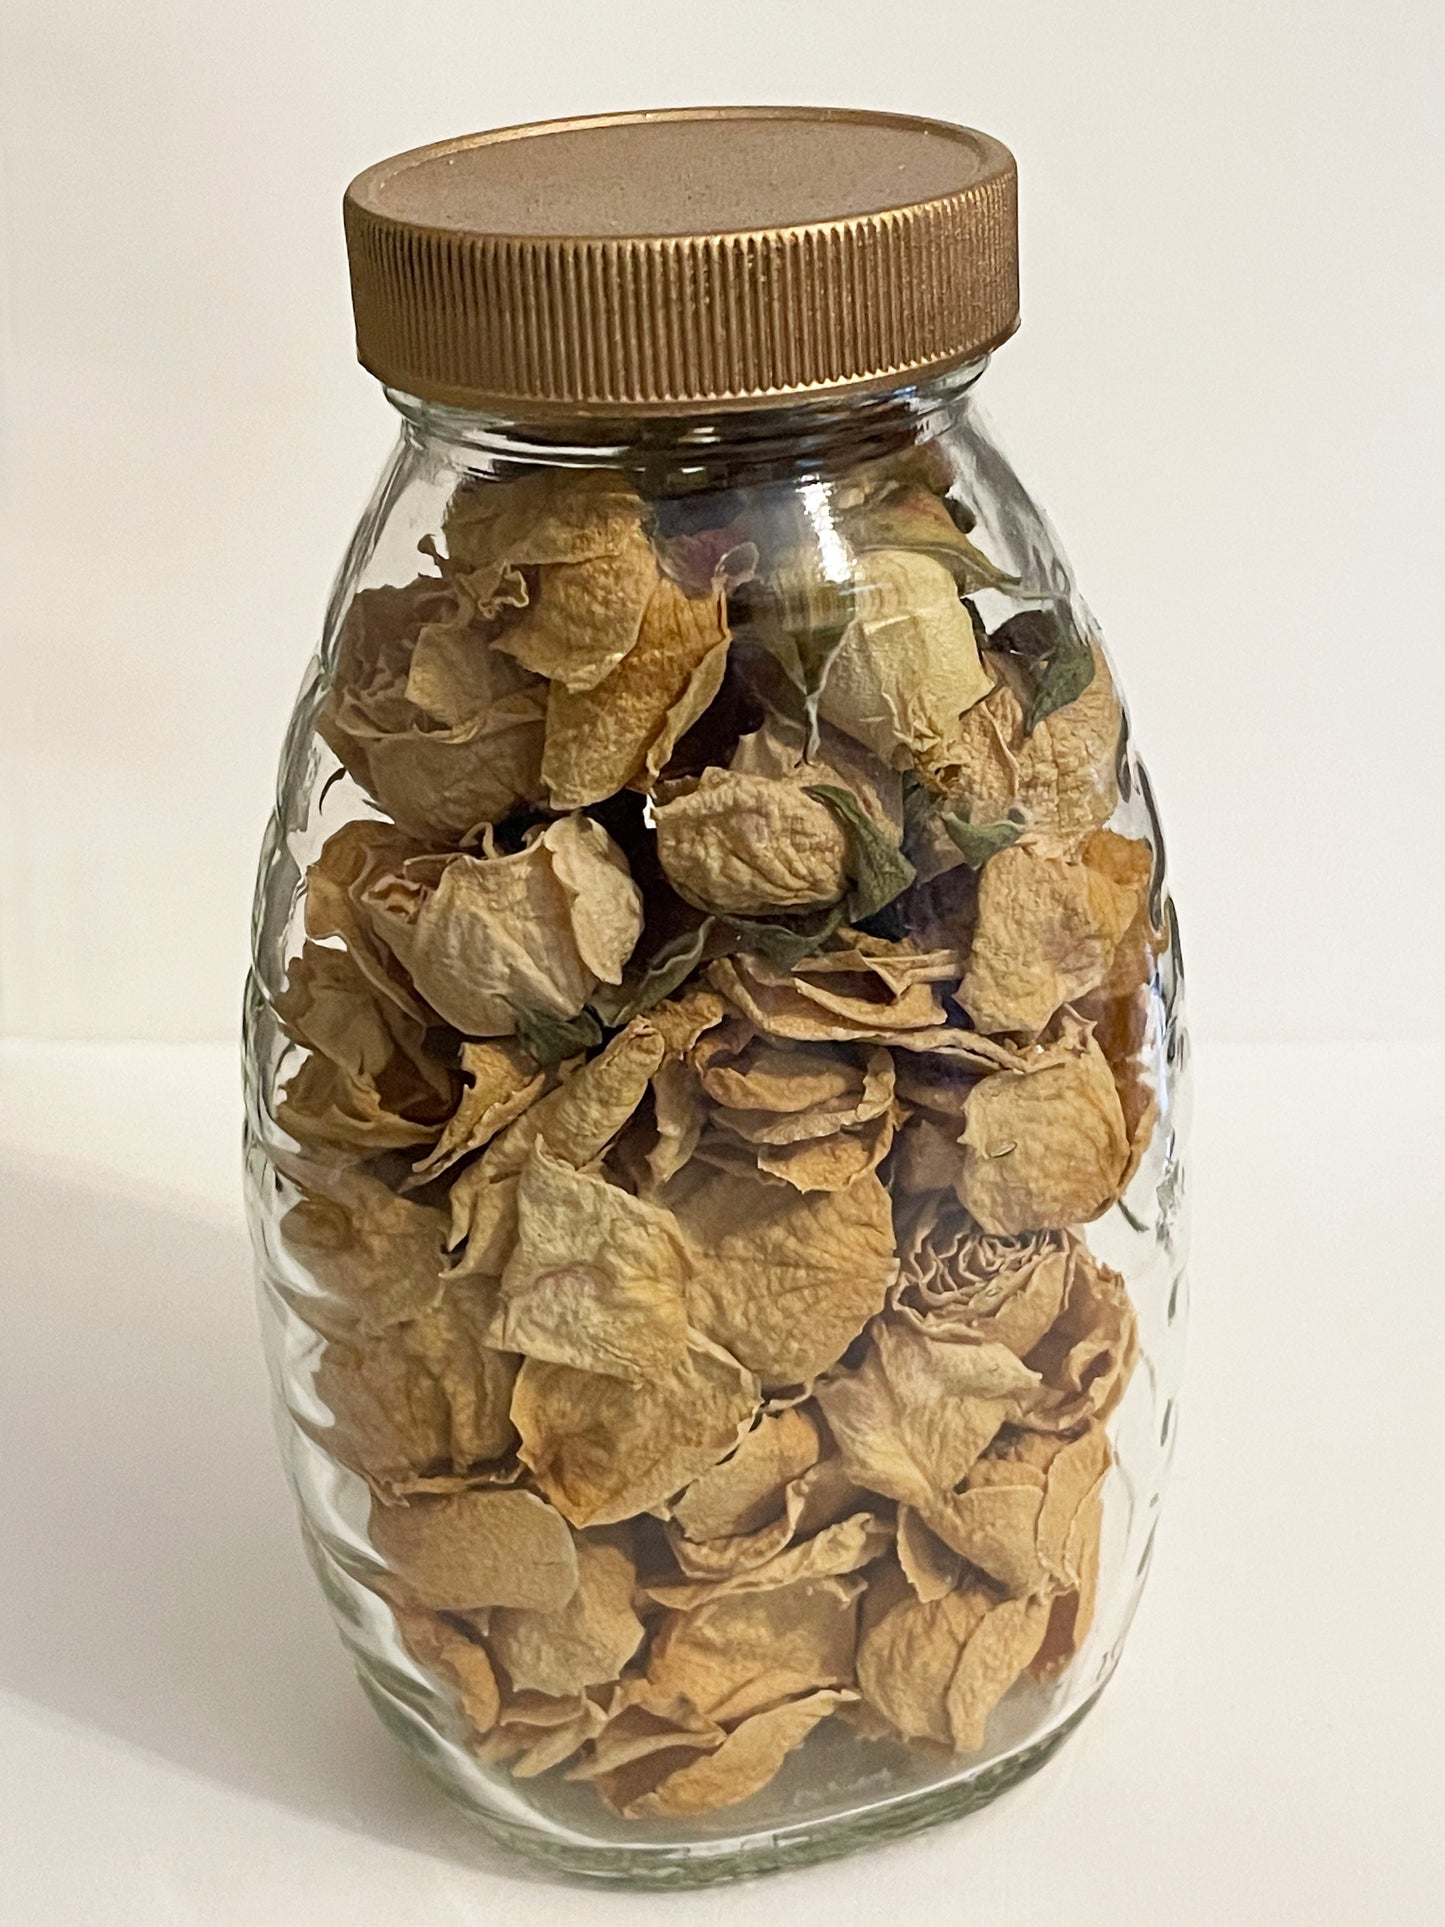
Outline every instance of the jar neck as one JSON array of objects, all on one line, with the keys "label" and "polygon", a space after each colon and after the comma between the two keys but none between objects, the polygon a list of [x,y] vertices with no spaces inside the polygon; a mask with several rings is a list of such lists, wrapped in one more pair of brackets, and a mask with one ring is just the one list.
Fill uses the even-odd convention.
[{"label": "jar neck", "polygon": [[777,407],[669,416],[559,416],[544,420],[445,406],[387,388],[387,397],[403,418],[405,435],[421,448],[444,455],[459,466],[548,465],[562,467],[608,467],[639,471],[657,493],[682,493],[723,485],[758,484],[774,477],[821,475],[880,457],[900,447],[932,438],[965,407],[990,358],[986,355],[930,379],[878,393],[800,401]]}]

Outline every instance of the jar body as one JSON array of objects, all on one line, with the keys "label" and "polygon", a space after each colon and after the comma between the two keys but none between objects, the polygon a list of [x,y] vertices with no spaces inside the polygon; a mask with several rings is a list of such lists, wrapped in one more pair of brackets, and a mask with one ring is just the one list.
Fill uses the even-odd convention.
[{"label": "jar body", "polygon": [[976,1806],[1046,1757],[1110,1677],[1146,1571],[1170,1444],[1182,1332],[1184,1043],[1178,949],[1156,816],[1107,658],[1054,539],[979,418],[970,372],[921,393],[763,417],[532,432],[417,405],[346,561],[294,719],[261,868],[247,1022],[249,1196],[283,1447],[313,1563],[381,1715],[496,1834],[561,1869],[608,1878],[686,1882],[818,1856]]}]

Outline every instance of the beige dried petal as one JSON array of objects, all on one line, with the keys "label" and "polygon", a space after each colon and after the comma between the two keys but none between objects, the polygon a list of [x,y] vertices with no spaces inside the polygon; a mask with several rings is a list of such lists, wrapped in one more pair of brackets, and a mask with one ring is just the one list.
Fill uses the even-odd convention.
[{"label": "beige dried petal", "polygon": [[1070,1561],[1070,1548],[1076,1546],[1076,1527],[1081,1511],[1100,1490],[1112,1463],[1112,1452],[1103,1426],[1094,1423],[1078,1438],[1063,1444],[1047,1468],[1045,1489],[1038,1521],[1038,1542],[1040,1562],[1055,1584],[1062,1587],[1078,1587],[1082,1574]]},{"label": "beige dried petal", "polygon": [[439,1175],[465,1156],[485,1146],[503,1128],[523,1113],[545,1089],[547,1078],[527,1052],[509,1038],[461,1045],[461,1071],[467,1084],[461,1100],[430,1154],[413,1167],[423,1180]]},{"label": "beige dried petal", "polygon": [[735,1018],[701,1039],[690,1055],[706,1094],[719,1106],[738,1111],[760,1111],[789,1115],[810,1111],[848,1097],[860,1087],[861,1072],[850,1053],[789,1049],[755,1037],[750,1026]]},{"label": "beige dried petal", "polygon": [[305,928],[310,939],[340,939],[356,968],[382,999],[395,1005],[424,1029],[440,1020],[419,997],[397,959],[377,939],[362,905],[363,892],[377,879],[398,875],[407,861],[428,853],[425,844],[386,823],[357,818],[330,835],[306,873]]},{"label": "beige dried petal", "polygon": [[577,1015],[599,979],[616,984],[642,929],[641,897],[621,852],[598,824],[574,815],[532,833],[523,849],[509,855],[457,856],[408,862],[399,878],[374,881],[362,898],[377,934],[403,963],[422,994],[450,1022],[470,1037],[512,1035],[519,1012],[532,1011],[566,1019]]},{"label": "beige dried petal", "polygon": [[655,553],[635,517],[622,513],[602,533],[610,547],[582,561],[551,563],[540,566],[538,585],[520,619],[510,624],[498,639],[497,646],[532,671],[572,691],[590,690],[605,679],[637,643],[646,611],[658,587],[660,571]]},{"label": "beige dried petal", "polygon": [[684,1364],[642,1385],[529,1358],[520,1370],[511,1415],[521,1437],[520,1456],[565,1517],[578,1527],[613,1523],[656,1508],[731,1450],[752,1418],[758,1402],[757,1379],[721,1348],[694,1334]]},{"label": "beige dried petal", "polygon": [[394,1615],[405,1645],[424,1668],[440,1676],[456,1695],[466,1720],[478,1735],[494,1727],[502,1706],[496,1677],[486,1651],[478,1641],[437,1614],[423,1609],[397,1608]]},{"label": "beige dried petal", "polygon": [[414,1599],[437,1610],[462,1611],[487,1606],[512,1606],[554,1611],[568,1600],[577,1586],[577,1557],[573,1541],[561,1516],[534,1493],[496,1489],[464,1492],[448,1497],[418,1497],[395,1507],[372,1503],[370,1531],[373,1545]]},{"label": "beige dried petal", "polygon": [[634,1800],[624,1811],[625,1817],[676,1817],[704,1813],[739,1803],[770,1783],[788,1754],[802,1742],[818,1723],[852,1695],[825,1690],[751,1716],[731,1732],[715,1752],[696,1757],[672,1773],[655,1789]]},{"label": "beige dried petal", "polygon": [[725,1594],[686,1612],[669,1612],[652,1639],[647,1675],[650,1691],[657,1696],[680,1695],[701,1714],[726,1723],[819,1688],[851,1684],[853,1677],[857,1581],[824,1576],[767,1591]]},{"label": "beige dried petal", "polygon": [[948,568],[959,590],[964,593],[1011,584],[1011,580],[962,532],[933,488],[914,481],[896,480],[841,515],[843,530],[857,550],[896,549],[921,552]]},{"label": "beige dried petal", "polygon": [[383,1495],[414,1489],[418,1480],[444,1476],[502,1458],[515,1442],[508,1410],[518,1361],[484,1342],[489,1306],[476,1294],[457,1287],[422,1316],[376,1335],[331,1340],[322,1355],[314,1382],[315,1394],[332,1415],[326,1427],[303,1418],[307,1430],[337,1459],[362,1474]]},{"label": "beige dried petal", "polygon": [[708,1469],[686,1489],[672,1507],[672,1515],[689,1539],[696,1541],[723,1539],[756,1531],[782,1514],[785,1487],[817,1463],[821,1447],[817,1425],[804,1409],[790,1407],[776,1413],[763,1415],[727,1459]]},{"label": "beige dried petal", "polygon": [[1060,1006],[1095,988],[1108,975],[1118,943],[1135,917],[1148,873],[1147,862],[1138,882],[1126,885],[1090,861],[1093,838],[1078,851],[1030,838],[998,852],[985,863],[979,880],[977,927],[957,1000],[980,1032],[1041,1030]]},{"label": "beige dried petal", "polygon": [[832,1364],[880,1306],[897,1273],[889,1196],[875,1174],[868,1172],[839,1191],[801,1194],[778,1182],[702,1169],[695,1163],[673,1180],[664,1193],[698,1258],[687,1291],[692,1321],[725,1346],[769,1387],[805,1382]]},{"label": "beige dried petal", "polygon": [[901,842],[904,827],[901,776],[864,745],[826,722],[820,722],[816,755],[807,757],[808,733],[803,723],[772,715],[761,729],[740,738],[729,765],[737,773],[836,786],[852,793],[867,817],[895,843]]},{"label": "beige dried petal", "polygon": [[783,1180],[801,1192],[834,1192],[846,1189],[864,1175],[875,1171],[892,1147],[897,1111],[892,1109],[855,1130],[840,1132],[817,1141],[803,1141],[757,1152],[758,1169]]},{"label": "beige dried petal", "polygon": [[419,1318],[439,1301],[443,1288],[442,1213],[400,1197],[363,1170],[307,1168],[300,1198],[283,1216],[280,1234],[291,1253],[305,1265],[321,1291],[317,1296],[295,1296],[292,1301],[299,1314],[319,1330],[336,1334],[380,1332],[402,1321]]},{"label": "beige dried petal", "polygon": [[865,1698],[903,1738],[927,1740],[953,1748],[953,1730],[949,1716],[950,1689],[967,1645],[986,1619],[994,1598],[981,1587],[971,1586],[926,1602],[907,1592],[872,1624],[866,1619],[860,1631],[857,1652],[857,1682]]},{"label": "beige dried petal", "polygon": [[[943,1004],[930,983],[913,983],[895,995],[878,978],[838,976],[837,987],[827,988],[820,975],[801,975],[801,969],[812,971],[817,959],[807,959],[797,975],[780,974],[754,956],[720,958],[707,967],[708,981],[762,1033],[800,1042],[842,1042],[907,1043],[910,1030],[936,1040],[943,1031]],[[965,1041],[969,1033],[954,1033]]]},{"label": "beige dried petal", "polygon": [[1000,821],[1011,807],[1020,809],[1032,827],[1076,837],[1105,823],[1118,802],[1116,756],[1123,717],[1102,650],[1091,643],[1095,666],[1094,678],[1078,698],[1044,718],[1027,737],[1022,727],[1029,700],[1012,665],[1004,655],[987,654],[983,661],[996,686],[993,693],[961,719],[956,766],[945,773],[944,786],[952,800],[966,804],[970,821],[983,825]]},{"label": "beige dried petal", "polygon": [[505,482],[469,478],[451,495],[443,519],[443,532],[452,569],[476,571],[504,564],[527,566],[585,561],[608,552],[616,540],[616,526],[620,520],[642,521],[646,507],[625,477],[613,470],[540,468]]},{"label": "beige dried petal", "polygon": [[1054,1597],[1043,1641],[1030,1667],[1035,1677],[1047,1680],[1058,1676],[1080,1650],[1092,1626],[1098,1590],[1102,1520],[1102,1491],[1097,1488],[1078,1510],[1066,1548],[1066,1564],[1079,1578],[1075,1587]]},{"label": "beige dried petal", "polygon": [[927,1509],[926,1518],[931,1530],[949,1547],[1012,1594],[1028,1593],[1042,1586],[1047,1575],[1040,1551],[1040,1517],[1046,1496],[1040,1486],[1021,1475],[1006,1483],[1001,1477],[1009,1468],[989,1465],[988,1476],[976,1481],[977,1466],[970,1474],[968,1488],[959,1494],[945,1494]]},{"label": "beige dried petal", "polygon": [[984,1078],[970,1095],[963,1141],[965,1156],[957,1190],[962,1203],[985,1230],[1003,1235],[1088,1221],[1099,1216],[1117,1197],[1129,1150],[1122,1111],[1109,1066],[1086,1026],[1070,1025],[1056,1043],[1040,1050],[1023,1071],[1006,1071]]},{"label": "beige dried petal", "polygon": [[359,784],[402,828],[450,842],[540,799],[545,686],[493,647],[491,626],[461,584],[424,576],[404,587],[358,591],[347,614],[334,681],[316,721],[318,732]]},{"label": "beige dried petal", "polygon": [[[903,1316],[923,1329],[954,1325],[982,1340],[1001,1342],[1020,1357],[1025,1357],[1052,1327],[1062,1308],[1083,1245],[1070,1234],[1058,1230],[1002,1239],[983,1232],[954,1198],[940,1199],[920,1211],[900,1242],[902,1273],[895,1303]],[[956,1179],[960,1169],[960,1152],[954,1145],[952,1170]]]},{"label": "beige dried petal", "polygon": [[649,1023],[662,1034],[669,1054],[680,1056],[692,1049],[703,1034],[721,1022],[726,1014],[726,1007],[719,995],[705,986],[695,986],[653,1006],[646,1014]]},{"label": "beige dried petal", "polygon": [[976,1342],[948,1333],[933,1337],[909,1324],[883,1319],[873,1326],[871,1348],[859,1369],[822,1382],[815,1393],[848,1472],[860,1485],[928,1512],[938,1499],[959,1483],[1001,1426],[1026,1411],[1038,1396],[1039,1379],[1002,1345]]},{"label": "beige dried petal", "polygon": [[534,1778],[565,1763],[601,1731],[607,1720],[606,1707],[587,1695],[554,1696],[522,1691],[505,1703],[495,1728],[474,1743],[473,1750],[484,1764],[507,1764],[514,1778]]},{"label": "beige dried petal", "polygon": [[632,1675],[619,1682],[609,1698],[606,1723],[583,1759],[570,1768],[566,1776],[569,1780],[596,1781],[631,1764],[676,1747],[707,1751],[720,1743],[724,1733],[720,1724],[699,1712],[684,1696],[659,1694],[645,1676]]},{"label": "beige dried petal", "polygon": [[[782,1546],[754,1563],[740,1563],[728,1570],[725,1559],[716,1561],[723,1569],[719,1577],[678,1583],[656,1583],[647,1588],[649,1597],[666,1606],[689,1610],[727,1596],[769,1591],[814,1579],[852,1574],[882,1556],[892,1546],[893,1523],[867,1511],[827,1525],[810,1538]],[[747,1550],[747,1558],[766,1548],[766,1541],[783,1538],[787,1521],[761,1530]],[[700,1549],[694,1548],[693,1557],[698,1564]]]},{"label": "beige dried petal", "polygon": [[1029,1363],[1043,1378],[1045,1391],[1025,1422],[1033,1429],[1068,1432],[1088,1420],[1105,1418],[1116,1408],[1126,1389],[1139,1355],[1137,1319],[1121,1276],[1095,1259],[1081,1244],[1074,1249],[1063,1309],[1048,1333],[1029,1353]]},{"label": "beige dried petal", "polygon": [[958,1127],[923,1114],[906,1119],[900,1131],[890,1172],[890,1184],[896,1200],[918,1195],[952,1192],[961,1170],[962,1153],[958,1138]]},{"label": "beige dried petal", "polygon": [[290,1037],[308,1047],[308,1055],[287,1081],[276,1120],[303,1146],[358,1151],[368,1155],[432,1142],[453,1100],[453,1073],[426,1050],[426,1027],[389,995],[379,992],[349,951],[327,948],[308,939],[288,967],[287,985],[275,1001],[275,1014]]},{"label": "beige dried petal", "polygon": [[704,1077],[704,1086],[717,1098],[724,1089],[731,1094],[720,1100],[715,1119],[729,1131],[753,1144],[789,1145],[825,1137],[887,1115],[892,1105],[895,1079],[893,1060],[884,1049],[869,1050],[861,1062],[820,1052],[777,1049],[765,1044],[748,1053],[750,1067],[742,1072],[721,1067]]},{"label": "beige dried petal", "polygon": [[[773,1586],[807,1572],[850,1572],[861,1562],[855,1555],[872,1522],[861,1509],[866,1496],[846,1478],[839,1479],[836,1458],[807,1466],[783,1486],[774,1516],[756,1527],[702,1540],[689,1538],[675,1521],[666,1535],[677,1563],[688,1579],[733,1580],[743,1573],[769,1571],[758,1583]],[[806,1557],[779,1565],[779,1556],[807,1537],[835,1524],[848,1526],[824,1545],[815,1543]],[[842,1515],[855,1505],[861,1510],[846,1522]],[[671,1603],[690,1603],[686,1598]]]},{"label": "beige dried petal", "polygon": [[643,1639],[643,1624],[633,1610],[634,1574],[632,1562],[620,1548],[604,1542],[577,1541],[578,1587],[567,1603],[551,1611],[499,1609],[492,1613],[487,1636],[492,1656],[504,1668],[513,1688],[563,1696],[616,1679]]},{"label": "beige dried petal", "polygon": [[896,1549],[899,1565],[918,1599],[929,1604],[958,1589],[964,1574],[964,1560],[932,1531],[918,1511],[906,1504],[898,1508],[896,1523]]},{"label": "beige dried petal", "polygon": [[538,1146],[521,1174],[517,1194],[517,1241],[505,1268],[489,1337],[500,1349],[633,1381],[664,1375],[687,1360],[688,1330],[683,1298],[690,1257],[672,1214],[582,1171]]},{"label": "beige dried petal", "polygon": [[640,777],[657,775],[680,738],[712,700],[722,683],[729,637],[724,598],[716,593],[691,599],[669,579],[658,583],[646,610],[636,645],[607,677],[592,688],[573,692],[554,682],[548,700],[543,772],[554,809],[577,809],[599,802]]},{"label": "beige dried petal", "polygon": [[857,614],[836,650],[824,684],[818,713],[894,767],[931,775],[960,762],[960,717],[988,694],[995,681],[980,659],[972,625],[949,570],[926,554],[900,549],[881,549],[862,556],[853,570]]},{"label": "beige dried petal", "polygon": [[648,1155],[648,1168],[653,1184],[663,1184],[689,1162],[697,1148],[706,1119],[706,1106],[696,1072],[678,1058],[670,1057],[657,1069],[652,1082],[654,1118],[658,1140]]},{"label": "beige dried petal", "polygon": [[683,897],[706,910],[748,916],[805,910],[837,902],[847,887],[848,837],[836,815],[797,781],[707,769],[692,790],[656,810],[657,849],[664,874]]},{"label": "beige dried petal", "polygon": [[1039,1649],[1049,1619],[1049,1601],[1035,1598],[1010,1599],[994,1606],[966,1642],[947,1691],[947,1713],[955,1751],[975,1751],[984,1745],[989,1714],[1009,1689],[1029,1667]]},{"label": "beige dried petal", "polygon": [[517,1178],[538,1145],[577,1168],[587,1167],[603,1154],[638,1106],[662,1060],[666,1042],[648,1019],[637,1019],[498,1135],[477,1163],[464,1170],[451,1186],[449,1248],[466,1244],[455,1275],[501,1275],[515,1242]]}]

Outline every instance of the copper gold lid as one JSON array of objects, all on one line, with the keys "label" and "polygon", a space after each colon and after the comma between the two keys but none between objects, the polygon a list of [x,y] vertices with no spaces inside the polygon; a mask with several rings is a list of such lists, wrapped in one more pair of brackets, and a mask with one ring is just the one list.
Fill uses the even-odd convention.
[{"label": "copper gold lid", "polygon": [[1001,142],[970,128],[901,115],[820,108],[732,107],[628,113],[507,128],[437,143],[376,164],[351,183],[344,204],[359,360],[388,386],[434,401],[479,408],[663,413],[746,406],[895,386],[974,358],[1011,334],[1018,315],[1016,165]]}]

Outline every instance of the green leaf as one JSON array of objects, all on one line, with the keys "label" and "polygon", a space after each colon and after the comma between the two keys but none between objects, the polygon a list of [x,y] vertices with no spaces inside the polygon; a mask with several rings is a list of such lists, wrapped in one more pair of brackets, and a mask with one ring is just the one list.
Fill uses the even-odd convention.
[{"label": "green leaf", "polygon": [[1001,625],[989,639],[989,648],[1008,654],[1021,669],[1030,697],[1023,718],[1023,733],[1027,738],[1045,718],[1076,700],[1090,686],[1096,670],[1090,646],[1057,611],[1033,610],[1019,613]]},{"label": "green leaf", "polygon": [[738,934],[741,948],[762,958],[780,968],[790,969],[821,946],[844,922],[844,906],[839,904],[810,920],[801,920],[793,924],[768,923],[732,916],[722,920]]},{"label": "green leaf", "polygon": [[948,836],[958,849],[968,867],[978,870],[991,857],[1018,840],[1023,826],[1019,821],[1003,820],[990,825],[972,825],[964,809],[940,812],[940,820]]},{"label": "green leaf", "polygon": [[636,981],[632,994],[613,1019],[620,1026],[651,1009],[680,985],[700,962],[716,920],[709,915],[695,928],[659,946]]},{"label": "green leaf", "polygon": [[863,809],[853,793],[836,785],[808,785],[808,794],[822,802],[837,816],[849,834],[849,869],[854,883],[845,905],[846,918],[852,923],[873,915],[897,897],[913,882],[916,872],[912,863]]},{"label": "green leaf", "polygon": [[561,1019],[549,1013],[532,1010],[523,1010],[516,1013],[516,1034],[524,1049],[544,1068],[552,1068],[566,1059],[601,1043],[603,1033],[595,1017],[586,1009],[573,1019]]}]

